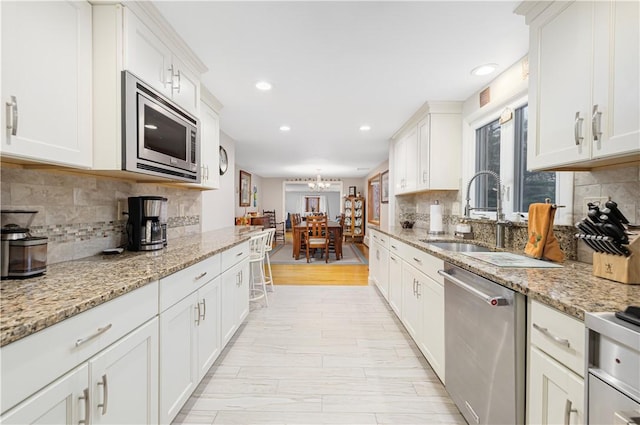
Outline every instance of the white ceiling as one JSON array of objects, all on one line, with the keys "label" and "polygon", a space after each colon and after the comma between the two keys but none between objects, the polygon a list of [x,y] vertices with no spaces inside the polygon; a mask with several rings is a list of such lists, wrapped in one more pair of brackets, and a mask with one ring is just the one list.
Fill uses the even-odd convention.
[{"label": "white ceiling", "polygon": [[[485,63],[497,63],[499,73],[525,55],[528,49],[528,31],[523,18],[512,13],[518,2],[511,1],[335,2],[278,2],[156,1],[156,6],[210,70],[202,76],[202,83],[222,102],[221,129],[236,141],[236,164],[263,177],[314,177],[319,169],[323,177],[363,177],[387,158],[389,139],[426,100],[465,100],[498,75],[479,77],[470,75],[470,69]],[[274,88],[268,92],[257,91],[254,84],[260,80],[270,81]],[[370,132],[360,132],[359,127],[365,123],[371,126]],[[284,123],[292,128],[287,134],[278,129]]]}]

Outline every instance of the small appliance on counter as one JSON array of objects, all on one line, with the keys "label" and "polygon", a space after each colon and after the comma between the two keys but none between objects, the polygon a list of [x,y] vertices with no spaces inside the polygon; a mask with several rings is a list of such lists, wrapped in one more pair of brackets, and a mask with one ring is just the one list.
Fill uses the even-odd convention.
[{"label": "small appliance on counter", "polygon": [[[30,235],[28,225],[31,221],[33,216],[38,211],[16,210],[2,210],[3,220],[3,224],[1,230],[1,244],[2,248],[1,259],[1,273],[0,277],[3,279],[12,278],[22,278],[40,275],[46,271],[47,259],[47,237],[35,237]],[[11,215],[11,219],[18,221],[20,224],[12,223],[4,224],[4,218]]]},{"label": "small appliance on counter", "polygon": [[127,228],[128,242],[127,249],[131,251],[150,251],[162,249],[166,244],[167,198],[155,196],[128,197],[128,217]]}]

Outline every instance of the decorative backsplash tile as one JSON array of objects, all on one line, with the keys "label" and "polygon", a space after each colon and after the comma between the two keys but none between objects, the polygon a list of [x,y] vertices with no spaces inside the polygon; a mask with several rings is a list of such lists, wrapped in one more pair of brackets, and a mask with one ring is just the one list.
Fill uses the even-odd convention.
[{"label": "decorative backsplash tile", "polygon": [[[49,264],[82,258],[100,253],[104,249],[126,245],[126,216],[118,217],[118,202],[124,211],[127,211],[127,197],[147,195],[168,197],[168,239],[200,233],[201,192],[180,187],[149,183],[140,183],[112,178],[59,171],[27,169],[17,165],[3,163],[0,177],[2,210],[24,209],[37,210],[28,226],[33,236],[45,236],[49,238],[47,247]],[[15,217],[4,215],[2,225],[6,224]]]}]

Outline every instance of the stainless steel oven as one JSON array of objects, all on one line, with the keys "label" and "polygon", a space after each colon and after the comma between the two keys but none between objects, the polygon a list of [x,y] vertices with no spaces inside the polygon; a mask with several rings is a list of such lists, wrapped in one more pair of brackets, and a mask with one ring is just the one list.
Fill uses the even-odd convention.
[{"label": "stainless steel oven", "polygon": [[612,313],[588,313],[584,316],[587,335],[587,364],[588,378],[586,384],[587,410],[587,423],[594,425],[640,425],[640,326],[619,319]]},{"label": "stainless steel oven", "polygon": [[171,178],[177,180],[195,183],[200,182],[200,141],[199,120],[194,117],[129,72],[123,70],[123,170]]}]

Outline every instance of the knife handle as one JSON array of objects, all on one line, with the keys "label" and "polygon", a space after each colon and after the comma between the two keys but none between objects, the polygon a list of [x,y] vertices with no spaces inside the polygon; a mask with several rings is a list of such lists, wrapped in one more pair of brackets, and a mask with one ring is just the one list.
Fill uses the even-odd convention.
[{"label": "knife handle", "polygon": [[615,202],[611,200],[610,200],[605,203],[605,207],[609,209],[610,209],[613,214],[621,223],[625,224],[629,224],[629,221],[624,215],[618,208],[618,204]]}]

